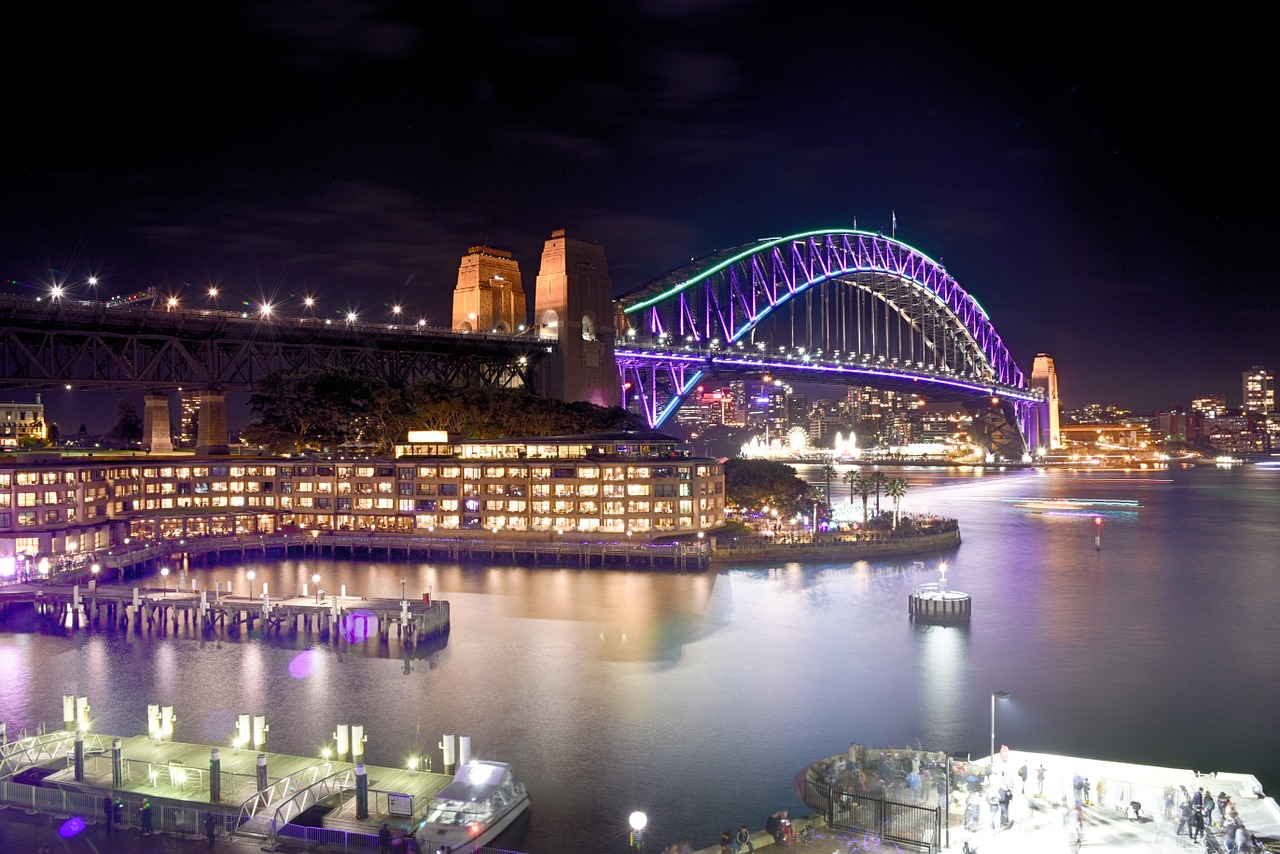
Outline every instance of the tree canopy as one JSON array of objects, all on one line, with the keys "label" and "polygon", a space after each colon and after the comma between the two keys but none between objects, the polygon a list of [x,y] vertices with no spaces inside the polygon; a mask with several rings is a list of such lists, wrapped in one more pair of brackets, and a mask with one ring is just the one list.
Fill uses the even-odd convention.
[{"label": "tree canopy", "polygon": [[423,382],[398,389],[380,380],[333,367],[299,372],[279,372],[266,376],[249,402],[256,421],[243,431],[244,440],[279,451],[330,450],[344,443],[366,443],[385,453],[410,430],[442,430],[472,439],[588,433],[644,427],[638,416],[618,407],[606,408],[583,402],[568,403],[531,394],[527,390],[478,387],[459,388]]},{"label": "tree canopy", "polygon": [[800,511],[811,512],[806,500],[808,485],[798,476],[794,467],[776,461],[734,458],[725,463],[726,499],[729,504],[744,511],[757,511],[766,506],[779,508],[780,512],[792,513]]}]

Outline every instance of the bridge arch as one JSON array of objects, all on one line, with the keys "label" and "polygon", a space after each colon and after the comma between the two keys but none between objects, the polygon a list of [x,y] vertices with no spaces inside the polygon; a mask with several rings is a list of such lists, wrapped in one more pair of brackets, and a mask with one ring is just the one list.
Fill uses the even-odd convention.
[{"label": "bridge arch", "polygon": [[[673,413],[692,386],[710,372],[749,373],[751,360],[783,361],[800,380],[858,382],[906,380],[932,399],[962,399],[999,434],[985,437],[1005,456],[1021,456],[1037,398],[982,306],[935,260],[897,239],[854,229],[828,229],[763,240],[701,257],[618,299],[625,325],[619,336],[617,354],[624,387],[641,398],[650,424],[658,426]],[[1001,419],[977,410],[1000,408]]]}]

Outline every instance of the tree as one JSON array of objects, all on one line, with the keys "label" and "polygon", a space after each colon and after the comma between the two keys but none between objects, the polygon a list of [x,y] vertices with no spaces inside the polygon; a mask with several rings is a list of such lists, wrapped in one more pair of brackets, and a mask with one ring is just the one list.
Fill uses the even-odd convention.
[{"label": "tree", "polygon": [[246,440],[279,451],[333,448],[346,442],[373,441],[375,432],[370,417],[377,395],[385,389],[385,383],[374,377],[339,368],[327,367],[300,371],[279,371],[265,376],[250,399],[251,410],[258,419],[243,431]]},{"label": "tree", "polygon": [[136,405],[130,400],[122,398],[117,400],[116,413],[116,422],[102,435],[102,442],[106,447],[118,449],[128,448],[140,441],[143,435],[143,423]]},{"label": "tree", "polygon": [[828,463],[823,466],[821,470],[821,475],[825,482],[825,498],[828,509],[831,504],[831,481],[836,477],[838,473],[835,467]]},{"label": "tree", "polygon": [[875,495],[875,515],[878,517],[881,511],[880,504],[880,498],[881,494],[884,489],[888,479],[886,475],[882,472],[876,471],[869,476],[869,480]]},{"label": "tree", "polygon": [[865,528],[868,522],[868,503],[871,496],[875,490],[875,488],[870,478],[859,475],[856,477],[851,489],[857,492],[862,501],[863,509],[863,523]]},{"label": "tree", "polygon": [[900,502],[902,498],[908,490],[909,486],[906,480],[900,477],[889,478],[884,489],[886,496],[893,500],[893,528],[897,527],[898,521]]},{"label": "tree", "polygon": [[747,512],[758,512],[767,506],[776,507],[782,513],[793,513],[802,510],[806,504],[804,496],[808,485],[797,475],[794,467],[770,460],[729,459],[725,465],[725,478],[726,500],[730,505]]}]

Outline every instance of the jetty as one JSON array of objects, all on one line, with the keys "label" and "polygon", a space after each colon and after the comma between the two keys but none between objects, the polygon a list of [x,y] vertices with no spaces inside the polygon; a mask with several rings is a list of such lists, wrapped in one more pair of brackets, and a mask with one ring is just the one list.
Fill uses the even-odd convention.
[{"label": "jetty", "polygon": [[[74,815],[105,821],[104,798],[113,801],[116,826],[143,828],[148,821],[155,831],[194,838],[203,834],[206,820],[212,818],[218,838],[255,840],[263,850],[279,850],[287,842],[337,846],[337,850],[373,850],[380,825],[405,834],[425,817],[431,799],[453,780],[453,772],[471,759],[470,737],[445,735],[440,743],[442,772],[432,771],[432,755],[411,757],[403,768],[365,764],[363,727],[339,725],[322,757],[291,756],[267,751],[261,742],[267,727],[243,714],[232,746],[214,746],[173,741],[159,716],[152,720],[151,735],[115,736],[81,729],[79,717],[64,722],[64,728],[7,739],[0,724],[0,807],[13,806],[34,814]],[[87,712],[87,699],[67,697],[75,713]]]},{"label": "jetty", "polygon": [[403,642],[419,643],[449,632],[450,616],[449,602],[424,594],[421,600],[378,598],[346,595],[345,584],[338,596],[319,591],[277,597],[265,592],[256,597],[233,595],[220,589],[195,589],[196,579],[192,578],[190,588],[148,587],[103,584],[45,583],[14,584],[0,587],[0,615],[15,608],[34,608],[36,612],[73,629],[91,625],[160,632],[187,627],[209,632],[253,631],[256,623],[267,634],[307,632],[325,636],[391,637],[392,629]]}]

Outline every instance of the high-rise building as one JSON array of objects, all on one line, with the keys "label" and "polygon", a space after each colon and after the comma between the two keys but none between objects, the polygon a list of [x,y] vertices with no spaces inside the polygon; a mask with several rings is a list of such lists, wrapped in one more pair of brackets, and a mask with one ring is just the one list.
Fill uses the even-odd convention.
[{"label": "high-rise building", "polygon": [[1242,407],[1244,411],[1265,414],[1275,411],[1275,391],[1274,374],[1261,366],[1255,366],[1243,373],[1242,389],[1243,393],[1243,402]]},{"label": "high-rise building", "polygon": [[1044,389],[1045,399],[1044,417],[1040,419],[1036,446],[1051,449],[1062,448],[1060,425],[1060,405],[1055,364],[1052,356],[1042,353],[1035,356],[1031,376],[1031,387]]},{"label": "high-rise building", "polygon": [[1225,416],[1227,409],[1224,395],[1202,395],[1192,400],[1191,407],[1192,411],[1201,413],[1205,419],[1212,419]]}]

